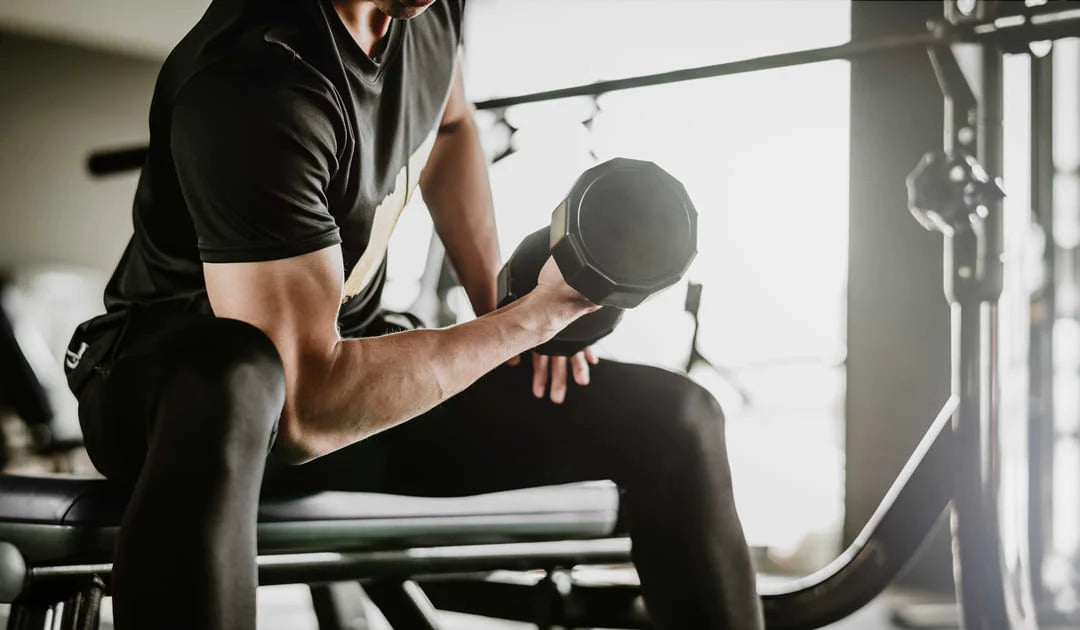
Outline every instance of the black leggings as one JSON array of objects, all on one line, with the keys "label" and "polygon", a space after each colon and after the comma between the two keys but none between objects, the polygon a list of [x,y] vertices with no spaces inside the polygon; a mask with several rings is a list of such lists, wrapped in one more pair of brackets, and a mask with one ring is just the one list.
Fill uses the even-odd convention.
[{"label": "black leggings", "polygon": [[574,481],[612,479],[624,490],[624,511],[647,606],[659,629],[755,629],[762,625],[751,562],[733,500],[721,412],[711,395],[681,375],[655,368],[605,361],[592,368],[590,386],[571,388],[562,406],[530,396],[530,366],[498,368],[462,393],[420,417],[300,467],[266,462],[284,396],[282,369],[271,342],[256,329],[238,321],[197,317],[128,339],[117,358],[93,376],[80,397],[80,414],[92,462],[108,477],[134,486],[116,552],[113,585],[115,618],[118,630],[142,628],[253,630],[256,572],[255,524],[259,492],[337,489],[435,496],[465,495]]}]

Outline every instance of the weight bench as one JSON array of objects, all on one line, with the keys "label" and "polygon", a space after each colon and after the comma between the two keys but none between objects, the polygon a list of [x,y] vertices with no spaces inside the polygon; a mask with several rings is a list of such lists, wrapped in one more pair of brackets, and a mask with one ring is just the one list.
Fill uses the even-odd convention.
[{"label": "weight bench", "polygon": [[[264,499],[258,511],[259,584],[320,584],[355,580],[369,584],[368,593],[396,630],[438,629],[428,602],[411,578],[442,576],[444,587],[447,576],[475,576],[502,569],[551,571],[576,565],[627,562],[629,557],[629,541],[613,537],[618,514],[618,493],[610,482],[591,482],[458,498],[422,498],[370,493],[324,492],[311,495]],[[0,602],[12,604],[8,630],[91,630],[98,627],[100,599],[108,589],[112,552],[126,500],[126,494],[105,479],[68,476],[32,477],[0,475]],[[345,627],[337,622],[321,622],[319,627],[329,630]]]}]

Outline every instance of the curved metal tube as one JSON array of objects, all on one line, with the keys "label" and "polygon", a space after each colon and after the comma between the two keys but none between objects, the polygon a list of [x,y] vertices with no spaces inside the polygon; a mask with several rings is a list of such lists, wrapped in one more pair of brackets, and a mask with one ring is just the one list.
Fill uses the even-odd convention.
[{"label": "curved metal tube", "polygon": [[770,590],[765,583],[760,586],[767,628],[771,630],[814,628],[834,622],[854,612],[881,593],[915,554],[948,505],[954,491],[955,442],[950,423],[959,401],[952,396],[943,407],[886,494],[882,502],[852,544],[832,562],[811,575],[782,584],[780,588]]}]

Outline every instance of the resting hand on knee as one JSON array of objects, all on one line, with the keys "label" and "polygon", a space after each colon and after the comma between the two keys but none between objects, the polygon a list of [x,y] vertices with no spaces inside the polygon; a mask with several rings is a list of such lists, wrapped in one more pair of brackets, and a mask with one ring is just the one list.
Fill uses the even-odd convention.
[{"label": "resting hand on knee", "polygon": [[[568,373],[579,387],[589,385],[590,375],[589,365],[596,365],[599,361],[590,347],[576,354],[569,357],[561,356],[552,356],[536,353],[531,353],[533,370],[532,387],[532,393],[534,397],[540,399],[544,398],[546,391],[550,391],[550,401],[560,405],[565,399],[568,384],[567,379]],[[511,360],[510,365],[520,365],[520,356]],[[548,387],[550,375],[550,390]]]}]

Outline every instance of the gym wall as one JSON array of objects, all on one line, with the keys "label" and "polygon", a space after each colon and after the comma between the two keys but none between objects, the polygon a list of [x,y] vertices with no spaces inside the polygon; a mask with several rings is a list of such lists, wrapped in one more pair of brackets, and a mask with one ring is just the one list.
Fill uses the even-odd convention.
[{"label": "gym wall", "polygon": [[[942,99],[925,51],[910,49],[851,63],[851,158],[849,276],[847,339],[846,468],[844,541],[850,543],[869,518],[949,394],[949,314],[941,287],[942,239],[921,229],[906,208],[905,178],[925,151],[940,145],[942,134]],[[852,38],[857,40],[919,31],[929,19],[941,16],[939,2],[853,2],[852,7]],[[906,573],[910,585],[948,590],[952,587],[946,526],[941,528]]]},{"label": "gym wall", "polygon": [[160,59],[112,53],[0,31],[0,72],[9,88],[0,93],[0,269],[48,263],[84,266],[106,273],[115,265],[131,232],[130,213],[137,172],[92,181],[84,166],[90,150],[125,143],[138,144],[146,141],[146,117]]}]

